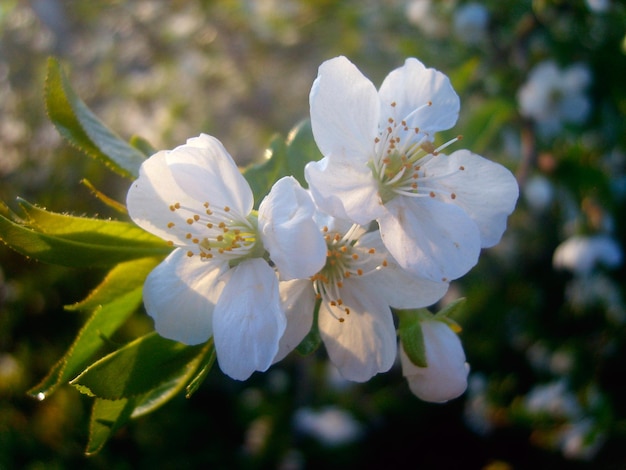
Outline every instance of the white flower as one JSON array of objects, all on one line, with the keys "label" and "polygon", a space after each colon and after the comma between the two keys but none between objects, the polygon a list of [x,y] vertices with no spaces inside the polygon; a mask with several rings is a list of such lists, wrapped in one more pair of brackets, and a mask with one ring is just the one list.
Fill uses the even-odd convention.
[{"label": "white flower", "polygon": [[378,231],[368,232],[362,227],[349,222],[319,215],[318,220],[327,244],[327,264],[309,280],[297,280],[280,283],[280,292],[288,318],[287,330],[280,342],[280,348],[276,360],[280,360],[298,345],[312,327],[316,298],[320,299],[318,322],[319,331],[331,361],[345,379],[360,382],[366,381],[376,374],[390,369],[397,355],[396,331],[390,306],[396,308],[417,308],[433,304],[445,294],[448,284],[409,276],[388,254],[383,244]]},{"label": "white flower", "polygon": [[304,277],[314,274],[325,262],[325,246],[321,235],[317,244],[307,233],[306,242],[295,257],[294,243],[302,234],[302,228],[311,228],[314,206],[305,191],[291,177],[278,181],[260,207],[258,215],[253,210],[253,194],[231,157],[217,139],[204,134],[173,150],[158,152],[142,164],[139,177],[131,186],[127,199],[128,211],[133,221],[146,230],[166,240],[176,248],[147,278],[144,287],[144,301],[147,312],[154,319],[156,332],[165,337],[188,344],[200,344],[213,336],[219,364],[222,370],[232,378],[244,380],[256,370],[263,371],[269,367],[278,349],[278,342],[286,327],[286,316],[281,306],[275,269],[263,258],[267,252],[283,278]]},{"label": "white flower", "polygon": [[600,234],[591,236],[572,236],[560,244],[556,249],[553,256],[553,264],[555,268],[566,268],[581,276],[585,276],[589,274],[599,265],[603,265],[607,267],[612,268],[619,266],[622,261],[622,251],[619,245],[614,239],[607,235]]},{"label": "white flower", "polygon": [[311,436],[328,446],[338,446],[351,443],[359,439],[362,434],[362,425],[351,415],[346,411],[336,407],[329,406],[318,410],[314,410],[310,408],[306,407],[298,409],[294,416],[294,424],[297,430],[303,433]]},{"label": "white flower", "polygon": [[489,19],[489,12],[485,6],[479,3],[468,3],[460,6],[455,12],[453,23],[455,34],[464,42],[468,44],[478,44],[482,42],[486,39],[486,32]]},{"label": "white flower", "polygon": [[459,99],[446,76],[411,58],[387,76],[379,91],[346,57],[337,57],[322,64],[310,94],[311,120],[315,140],[325,158],[308,164],[304,173],[318,207],[334,216],[363,225],[377,219],[385,246],[401,266],[417,276],[444,282],[463,276],[476,262],[481,248],[495,245],[500,239],[518,196],[518,187],[513,175],[506,169],[466,150],[456,151],[447,157],[432,145],[434,133],[453,127],[459,111]]},{"label": "white flower", "polygon": [[425,401],[441,403],[458,397],[466,390],[469,368],[461,342],[456,333],[445,323],[436,319],[420,321],[423,335],[427,367],[419,367],[410,360],[402,346],[400,348],[400,356],[403,374],[407,380],[411,391],[419,398]]},{"label": "white flower", "polygon": [[559,69],[554,61],[546,60],[536,65],[531,71],[527,80],[518,92],[518,99],[521,115],[535,120],[539,134],[548,137],[553,136],[560,132],[564,122],[580,124],[587,118],[591,107],[591,102],[585,92],[591,81],[591,72],[585,64],[575,64],[563,70]]}]

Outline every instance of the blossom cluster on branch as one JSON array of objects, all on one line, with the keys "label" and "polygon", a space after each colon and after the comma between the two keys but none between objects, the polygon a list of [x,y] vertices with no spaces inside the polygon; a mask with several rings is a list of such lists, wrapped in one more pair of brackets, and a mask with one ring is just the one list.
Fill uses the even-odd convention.
[{"label": "blossom cluster on branch", "polygon": [[400,352],[402,368],[412,391],[425,401],[442,402],[459,396],[466,389],[468,369],[455,322],[444,313],[435,315],[424,309],[442,299],[451,281],[464,275],[477,263],[481,250],[498,244],[519,196],[516,180],[505,167],[465,150],[443,153],[461,137],[436,146],[435,134],[455,126],[460,107],[459,98],[445,75],[412,58],[388,74],[378,90],[346,57],[337,57],[322,63],[310,93],[311,125],[322,159],[309,162],[305,167],[306,190],[292,175],[278,179],[256,209],[252,190],[228,152],[216,138],[203,134],[170,151],[159,151],[144,162],[127,196],[128,212],[134,222],[176,249],[147,276],[143,293],[145,306],[160,336],[191,345],[204,343],[212,337],[221,370],[234,379],[245,380],[255,371],[264,371],[295,349],[311,332],[318,332],[330,359],[345,379],[362,382],[391,368]]}]

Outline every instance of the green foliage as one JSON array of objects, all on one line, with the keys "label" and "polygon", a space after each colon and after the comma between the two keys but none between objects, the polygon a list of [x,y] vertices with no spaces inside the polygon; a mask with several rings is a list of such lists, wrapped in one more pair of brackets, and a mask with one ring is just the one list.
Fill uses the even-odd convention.
[{"label": "green foliage", "polygon": [[139,228],[135,225],[127,222],[73,216],[50,212],[32,205],[21,199],[19,203],[23,213],[22,218],[11,211],[4,203],[0,202],[0,240],[23,255],[43,262],[73,267],[105,267],[129,260],[153,256],[166,256],[171,250],[165,242]]},{"label": "green foliage", "polygon": [[[75,146],[94,158],[98,159],[114,171],[122,176],[132,178],[137,178],[139,168],[144,159],[145,154],[122,140],[103,124],[88,108],[82,100],[78,97],[69,84],[57,60],[51,58],[48,62],[48,70],[46,82],[46,105],[50,119],[62,136]],[[145,145],[142,140],[138,146],[145,151]]]},{"label": "green foliage", "polygon": [[286,140],[279,136],[275,136],[265,153],[265,160],[260,163],[253,164],[245,168],[243,173],[252,189],[257,205],[269,191],[274,183],[279,179],[286,176],[293,176],[306,188],[306,182],[304,178],[304,168],[309,161],[316,161],[322,157],[313,139],[310,121],[306,120],[294,127],[288,135]]}]

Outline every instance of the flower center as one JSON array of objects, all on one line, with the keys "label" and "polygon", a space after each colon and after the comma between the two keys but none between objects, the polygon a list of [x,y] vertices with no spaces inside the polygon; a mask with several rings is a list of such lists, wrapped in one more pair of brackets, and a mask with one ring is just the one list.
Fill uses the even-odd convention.
[{"label": "flower center", "polygon": [[341,292],[344,288],[344,283],[348,278],[368,276],[388,265],[384,256],[378,253],[375,249],[362,246],[357,243],[359,239],[367,231],[361,226],[354,224],[343,236],[338,232],[330,232],[327,226],[322,229],[327,246],[327,253],[326,264],[318,273],[311,277],[317,296],[330,307],[330,310],[341,323],[345,321],[344,315],[350,315],[350,306],[346,304],[342,298]]},{"label": "flower center", "polygon": [[[441,151],[463,137],[459,136],[436,148],[429,139],[430,135],[415,127],[409,127],[407,123],[408,117],[400,121],[390,116],[387,120],[387,127],[379,129],[379,134],[374,140],[374,156],[368,164],[378,183],[378,190],[382,203],[385,204],[399,195],[414,197],[419,196],[435,197],[440,190],[435,186],[429,184],[433,179],[424,168],[425,163],[438,156]],[[413,112],[433,104],[428,103]],[[394,110],[397,104],[393,102],[391,106]],[[457,196],[447,194],[453,199]]]},{"label": "flower center", "polygon": [[[180,227],[174,222],[167,222],[167,228],[178,235],[182,234],[187,243],[180,246],[187,248],[187,255],[191,257],[196,255],[203,259],[218,258],[224,260],[228,260],[231,267],[237,264],[244,259],[263,256],[264,250],[258,232],[257,214],[255,210],[246,217],[233,211],[229,206],[219,207],[213,207],[209,202],[205,202],[199,207],[186,207],[177,202],[168,207],[173,212],[182,212],[186,223],[184,227]],[[174,245],[173,241],[168,244]]]}]

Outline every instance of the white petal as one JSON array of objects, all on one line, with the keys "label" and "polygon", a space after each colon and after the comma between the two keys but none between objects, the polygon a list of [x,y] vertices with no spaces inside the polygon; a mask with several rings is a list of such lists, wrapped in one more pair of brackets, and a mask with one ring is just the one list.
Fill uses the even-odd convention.
[{"label": "white petal", "polygon": [[224,265],[203,261],[198,256],[188,257],[184,249],[176,249],[149,274],[144,285],[143,294],[146,311],[153,318],[156,330],[161,336],[187,344],[198,344],[207,341],[212,334],[212,317],[214,308],[222,287],[218,280],[223,271]]},{"label": "white petal", "polygon": [[[456,123],[460,107],[460,100],[446,75],[432,68],[426,68],[418,59],[408,58],[402,67],[397,68],[388,74],[381,86],[379,92],[381,107],[381,119],[385,120],[389,117],[394,117],[397,123],[404,119],[410,127],[418,127],[421,131],[431,133],[451,128]],[[396,103],[394,108],[391,103]],[[385,126],[385,122],[380,123]],[[429,101],[432,105],[428,106]]]},{"label": "white petal", "polygon": [[[230,155],[217,139],[205,135],[202,139],[195,141],[195,145],[185,145],[178,147],[166,155],[167,164],[170,168],[172,176],[180,188],[186,192],[191,198],[202,203],[207,202],[221,209],[227,206],[235,213],[245,218],[253,208],[253,196],[250,187]],[[201,147],[196,145],[206,145]]]},{"label": "white petal", "polygon": [[394,258],[389,255],[383,243],[378,230],[364,234],[355,245],[374,249],[380,255],[386,255],[386,266],[382,266],[374,273],[360,278],[360,282],[366,285],[365,289],[376,292],[385,299],[386,303],[395,308],[404,309],[425,307],[433,304],[442,298],[448,290],[449,283],[433,281],[428,279],[412,276],[405,270],[398,265]]},{"label": "white petal", "polygon": [[309,332],[312,326],[315,306],[315,294],[312,283],[309,279],[298,279],[279,283],[279,287],[281,302],[287,318],[287,326],[284,334],[280,339],[278,352],[274,360],[274,363],[281,360],[294,349],[295,349]]},{"label": "white petal", "polygon": [[215,308],[213,319],[214,339],[219,366],[224,373],[237,380],[245,380],[255,371],[265,371],[272,363],[278,351],[278,343],[286,328],[286,318],[280,304],[277,278],[273,270],[263,259],[255,258],[241,263],[224,275],[225,286]]},{"label": "white petal", "polygon": [[[197,205],[197,202],[181,189],[172,176],[171,171],[166,161],[167,151],[161,151],[149,158],[141,165],[138,179],[132,183],[127,196],[127,208],[130,216],[136,224],[155,235],[172,242],[177,246],[186,245],[190,242],[184,237],[188,231],[186,220],[189,216],[181,211],[171,211],[169,206],[177,202],[186,207]],[[175,223],[173,229],[168,228],[169,223]],[[177,230],[178,226],[185,230]]]},{"label": "white petal", "polygon": [[[481,239],[481,246],[484,248],[493,246],[499,242],[503,233],[506,229],[507,219],[514,209],[519,195],[519,188],[516,180],[512,173],[502,165],[486,159],[467,150],[459,150],[447,156],[442,154],[425,164],[424,169],[427,174],[436,177],[440,175],[448,175],[437,182],[441,187],[446,189],[450,194],[454,193],[455,198],[446,200],[463,209],[477,225],[480,231]],[[460,166],[465,169],[459,171]]]},{"label": "white petal", "polygon": [[366,166],[353,166],[346,163],[323,158],[321,161],[308,163],[305,168],[305,175],[315,202],[324,211],[337,218],[349,220],[364,225],[382,215],[384,211],[378,192],[378,185],[372,174],[371,170]]},{"label": "white petal", "polygon": [[281,280],[286,280],[309,277],[321,270],[326,261],[326,245],[323,237],[313,218],[315,206],[308,192],[301,187],[294,177],[285,177],[276,182],[268,195],[260,204],[258,216],[259,229],[262,235],[263,243],[271,258],[278,269]]},{"label": "white petal", "polygon": [[398,197],[386,204],[388,212],[384,217],[378,219],[384,244],[400,266],[407,270],[413,275],[426,278],[438,282],[448,282],[465,274],[477,263],[480,252],[480,235],[476,225],[462,208],[429,198],[412,199],[407,197]]},{"label": "white petal", "polygon": [[319,68],[318,76],[313,84],[310,95],[310,107],[312,131],[316,142],[323,155],[342,160],[346,159],[366,163],[371,156],[379,119],[379,103],[375,87],[349,60],[341,56],[324,62]]},{"label": "white petal", "polygon": [[[318,322],[320,333],[331,361],[346,379],[364,383],[377,373],[388,371],[393,364],[397,352],[395,327],[390,309],[381,297],[375,292],[365,290],[365,286],[352,279],[345,279],[342,294],[343,305],[339,308],[329,306],[326,302],[322,302],[319,312]],[[350,313],[346,314],[342,308],[350,308]],[[343,322],[338,321],[343,318]]]},{"label": "white petal", "polygon": [[438,321],[423,321],[421,324],[424,337],[427,364],[426,368],[419,367],[412,363],[404,351],[403,347],[399,347],[403,374],[407,378],[411,391],[420,399],[430,402],[444,402],[460,396],[467,389],[467,378],[469,371],[469,367],[466,362],[464,351],[459,338],[445,323]]}]

